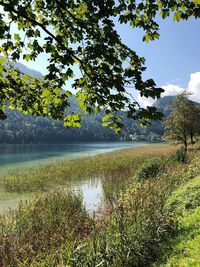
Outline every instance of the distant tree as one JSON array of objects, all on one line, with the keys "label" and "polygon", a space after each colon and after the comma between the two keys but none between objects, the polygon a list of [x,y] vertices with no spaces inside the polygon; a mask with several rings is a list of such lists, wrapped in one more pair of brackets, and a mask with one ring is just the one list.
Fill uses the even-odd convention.
[{"label": "distant tree", "polygon": [[165,129],[165,133],[164,135],[166,139],[175,142],[179,142],[183,144],[185,149],[186,150],[187,150],[188,142],[189,137],[190,139],[192,144],[194,144],[194,137],[199,134],[200,130],[200,106],[196,103],[193,102],[188,99],[188,94],[186,93],[182,93],[176,97],[172,105],[173,111],[172,111],[167,119],[164,124]]},{"label": "distant tree", "polygon": [[[162,115],[157,112],[155,107],[142,108],[130,95],[130,90],[126,90],[128,85],[145,97],[159,98],[164,89],[158,88],[152,79],[144,80],[142,75],[145,70],[145,60],[123,42],[115,27],[116,20],[121,24],[128,24],[134,28],[141,28],[144,32],[143,40],[147,42],[159,38],[159,26],[157,22],[158,17],[164,18],[171,17],[176,21],[185,20],[192,18],[200,18],[200,0],[169,1],[151,0],[132,1],[128,0],[67,0],[0,0],[0,7],[2,11],[0,15],[0,35],[1,43],[0,52],[7,60],[6,69],[4,59],[0,60],[0,118],[5,118],[5,108],[8,104],[11,109],[16,108],[26,113],[31,113],[37,115],[50,116],[56,119],[63,120],[66,126],[80,126],[81,115],[76,113],[66,115],[65,110],[69,103],[70,92],[62,90],[63,86],[68,86],[78,90],[76,96],[81,108],[88,113],[104,109],[106,114],[103,121],[104,125],[119,130],[122,125],[122,119],[117,112],[126,109],[128,118],[141,119],[144,123],[151,119],[159,119]],[[41,53],[47,53],[48,59],[47,75],[41,80],[21,73],[8,64],[9,58],[11,63],[22,58],[28,61],[37,59]],[[11,30],[13,24],[16,31]],[[75,77],[77,68],[79,74]]]}]

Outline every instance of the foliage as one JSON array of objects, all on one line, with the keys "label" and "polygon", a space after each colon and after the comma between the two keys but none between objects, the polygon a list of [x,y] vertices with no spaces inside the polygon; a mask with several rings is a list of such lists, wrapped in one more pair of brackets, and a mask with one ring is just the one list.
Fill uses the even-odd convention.
[{"label": "foliage", "polygon": [[[78,90],[77,99],[82,109],[86,112],[90,113],[103,107],[107,114],[104,119],[104,123],[119,132],[122,123],[121,118],[117,114],[118,110],[128,109],[128,117],[135,119],[140,119],[146,124],[149,118],[157,119],[161,117],[154,107],[141,108],[136,101],[132,101],[126,90],[127,84],[140,92],[141,96],[157,98],[164,89],[157,88],[152,79],[142,80],[142,73],[146,69],[144,65],[145,60],[124,44],[115,28],[114,20],[122,24],[128,24],[132,27],[144,29],[144,36],[143,40],[147,42],[159,38],[159,26],[155,19],[159,16],[164,19],[171,15],[175,21],[186,20],[192,17],[199,18],[200,8],[198,1],[145,1],[99,1],[95,0],[89,1],[66,1],[60,0],[52,1],[36,0],[32,1],[26,0],[18,1],[1,0],[0,5],[3,9],[0,18],[0,37],[2,41],[1,54],[15,61],[21,57],[26,60],[36,60],[40,54],[44,53],[48,54],[48,72],[43,81],[21,73],[12,67],[12,63],[1,59],[1,74],[0,81],[2,89],[0,95],[0,112],[1,118],[5,117],[4,111],[8,101],[10,108],[14,108],[37,115],[50,116],[54,118],[64,120],[65,126],[80,126],[81,115],[77,113],[65,114],[65,109],[69,104],[68,100],[71,95],[68,89],[64,92],[61,88],[72,80],[72,87]],[[73,79],[77,68],[79,69],[80,76]],[[17,29],[13,33],[12,29],[13,23]]]},{"label": "foliage", "polygon": [[194,141],[193,139],[195,135],[199,134],[200,126],[200,107],[193,102],[188,99],[188,95],[187,93],[183,93],[179,95],[175,98],[175,99],[172,106],[174,110],[175,111],[171,112],[169,116],[165,122],[165,138],[171,141],[176,142],[181,142],[184,146],[185,150],[187,150],[188,141],[187,141],[189,137],[191,138],[191,142],[193,145]]},{"label": "foliage", "polygon": [[175,153],[176,154],[171,155],[168,159],[169,164],[170,163],[173,163],[174,164],[178,162],[185,163],[187,160],[187,155],[186,151],[184,147],[182,147],[178,149]]},{"label": "foliage", "polygon": [[161,162],[157,159],[148,159],[143,162],[139,168],[136,175],[139,180],[143,181],[148,179],[153,178],[158,174],[161,168]]}]

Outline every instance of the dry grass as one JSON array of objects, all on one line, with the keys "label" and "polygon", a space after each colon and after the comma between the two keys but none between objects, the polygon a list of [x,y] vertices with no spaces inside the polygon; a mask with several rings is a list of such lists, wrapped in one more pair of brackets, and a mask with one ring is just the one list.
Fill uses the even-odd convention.
[{"label": "dry grass", "polygon": [[134,148],[130,148],[114,152],[102,154],[94,156],[80,158],[68,161],[57,162],[57,163],[27,170],[18,170],[12,171],[0,179],[3,181],[3,186],[7,191],[22,192],[29,191],[27,192],[44,191],[56,185],[63,185],[78,182],[98,176],[103,177],[107,180],[109,179],[112,184],[112,180],[123,180],[134,175],[138,167],[145,159],[154,157],[162,159],[176,151],[177,147],[163,144],[164,145],[151,145]]}]

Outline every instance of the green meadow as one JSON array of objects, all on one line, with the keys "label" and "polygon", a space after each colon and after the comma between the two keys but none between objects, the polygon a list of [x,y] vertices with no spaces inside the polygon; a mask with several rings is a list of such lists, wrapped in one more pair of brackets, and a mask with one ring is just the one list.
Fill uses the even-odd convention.
[{"label": "green meadow", "polygon": [[[15,210],[7,210],[0,216],[0,266],[5,267],[67,267],[84,267],[111,266],[115,267],[176,266],[200,266],[199,258],[200,252],[199,242],[200,208],[200,152],[197,144],[189,147],[187,156],[180,147],[161,144],[121,150],[114,152],[76,159],[24,170],[15,170],[1,176],[1,188],[9,194],[29,194],[33,197],[29,200],[21,201]],[[65,189],[74,184],[79,184],[98,177],[102,181],[103,195],[103,206],[92,215],[88,213],[83,203],[83,197],[81,193],[75,193]]]}]

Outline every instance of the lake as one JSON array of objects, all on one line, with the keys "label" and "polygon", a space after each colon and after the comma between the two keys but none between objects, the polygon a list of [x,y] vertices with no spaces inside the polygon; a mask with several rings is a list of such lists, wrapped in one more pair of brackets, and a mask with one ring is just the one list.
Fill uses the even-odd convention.
[{"label": "lake", "polygon": [[[47,164],[61,160],[65,159],[68,160],[84,156],[90,156],[95,155],[101,153],[109,152],[125,148],[131,147],[135,147],[145,145],[149,142],[88,142],[86,143],[58,144],[47,144],[17,145],[0,145],[0,171],[1,175],[15,168],[19,169],[23,168],[36,167],[43,164]],[[97,178],[96,182],[90,180],[86,181],[79,185],[75,185],[70,188],[74,191],[81,191],[83,195],[83,200],[87,210],[90,212],[96,211],[97,207],[101,203],[102,191],[101,179]],[[15,208],[18,204],[20,200],[24,200],[29,198],[33,195],[27,194],[8,193],[1,189],[0,190],[0,212],[2,212],[8,208]]]},{"label": "lake", "polygon": [[35,165],[47,163],[55,161],[61,159],[71,159],[83,156],[90,156],[101,153],[109,152],[125,148],[139,146],[147,144],[147,142],[119,142],[91,142],[64,144],[29,144],[23,145],[25,144],[14,145],[10,144],[0,145],[0,164],[1,170],[7,169],[11,169],[17,167],[35,166]]}]

